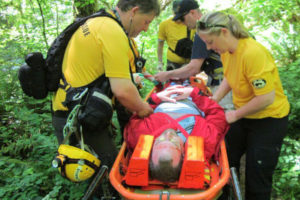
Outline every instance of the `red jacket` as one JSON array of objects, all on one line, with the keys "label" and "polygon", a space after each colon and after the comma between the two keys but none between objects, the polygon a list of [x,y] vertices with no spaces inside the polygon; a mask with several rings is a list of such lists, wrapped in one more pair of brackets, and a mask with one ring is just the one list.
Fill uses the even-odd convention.
[{"label": "red jacket", "polygon": [[[199,115],[195,115],[195,124],[193,130],[190,135],[202,136],[204,139],[204,143],[205,153],[206,159],[210,159],[218,150],[219,143],[224,137],[229,127],[228,123],[226,122],[225,115],[223,108],[214,101],[205,96],[202,95],[198,88],[194,88],[194,89],[190,96],[199,109],[205,113],[205,118]],[[165,116],[168,114],[160,113],[154,113],[149,116],[142,119],[135,116],[132,117],[129,122],[125,127],[124,136],[127,146],[130,151],[134,151],[133,150],[138,140],[140,134],[145,134],[154,135],[155,138],[159,136],[162,132],[168,128],[182,129],[178,123],[174,122],[175,120],[171,119],[171,117]],[[154,109],[161,101],[154,92],[148,100],[148,101]]]}]

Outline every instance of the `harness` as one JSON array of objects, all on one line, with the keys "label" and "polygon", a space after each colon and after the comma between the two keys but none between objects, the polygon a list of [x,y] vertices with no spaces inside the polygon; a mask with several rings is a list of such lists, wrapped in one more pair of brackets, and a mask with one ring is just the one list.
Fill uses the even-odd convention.
[{"label": "harness", "polygon": [[221,82],[223,78],[223,70],[222,66],[217,67],[214,62],[216,62],[221,63],[220,56],[216,53],[211,51],[208,58],[205,59],[201,67],[201,68],[206,74],[210,76],[212,80],[208,81],[208,84],[206,85],[219,85]]}]

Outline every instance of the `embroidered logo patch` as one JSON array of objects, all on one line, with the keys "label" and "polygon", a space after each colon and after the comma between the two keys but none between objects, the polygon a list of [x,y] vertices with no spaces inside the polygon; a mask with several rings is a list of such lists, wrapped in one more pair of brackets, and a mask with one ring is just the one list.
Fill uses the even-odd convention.
[{"label": "embroidered logo patch", "polygon": [[264,87],[265,87],[266,83],[266,80],[262,79],[256,79],[258,80],[254,80],[252,83],[252,84],[256,89],[260,89]]}]

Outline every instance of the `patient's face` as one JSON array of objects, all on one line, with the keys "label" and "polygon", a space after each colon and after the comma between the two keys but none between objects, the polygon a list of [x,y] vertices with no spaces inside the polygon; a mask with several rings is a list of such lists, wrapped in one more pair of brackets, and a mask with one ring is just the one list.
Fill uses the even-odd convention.
[{"label": "patient's face", "polygon": [[173,129],[167,129],[167,130],[163,132],[160,136],[155,139],[154,144],[152,150],[152,158],[151,158],[154,165],[158,164],[159,159],[163,158],[166,159],[172,159],[172,166],[175,167],[180,163],[182,154],[183,154],[183,143],[182,139],[178,136],[177,135],[175,130]]}]

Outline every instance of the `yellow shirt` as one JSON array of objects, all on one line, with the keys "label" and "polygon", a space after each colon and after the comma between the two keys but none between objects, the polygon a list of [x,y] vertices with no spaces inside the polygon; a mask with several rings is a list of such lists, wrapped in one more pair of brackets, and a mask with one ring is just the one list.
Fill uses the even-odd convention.
[{"label": "yellow shirt", "polygon": [[[182,39],[187,37],[187,26],[186,26],[182,23],[176,22],[171,19],[174,17],[172,17],[160,23],[159,27],[158,38],[159,40],[166,41],[168,46],[169,47],[173,50],[175,51],[175,48],[177,44],[178,40]],[[184,64],[189,62],[190,60],[191,59],[186,59],[179,56],[168,49],[167,54],[167,59],[172,62],[180,64]],[[195,29],[192,29],[190,32],[190,39],[194,41]]]},{"label": "yellow shirt", "polygon": [[221,55],[223,66],[224,74],[232,90],[234,104],[237,109],[248,103],[253,98],[256,96],[265,94],[275,90],[275,99],[273,103],[264,109],[254,114],[244,117],[247,118],[258,119],[267,117],[280,118],[286,116],[289,112],[290,106],[286,96],[284,94],[279,75],[278,70],[272,57],[268,50],[258,42],[251,38],[240,39],[236,50],[232,55],[228,52]]},{"label": "yellow shirt", "polygon": [[[67,82],[73,87],[79,87],[87,85],[105,73],[106,77],[126,78],[127,79],[131,79],[129,66],[134,66],[134,55],[129,45],[129,41],[121,26],[115,21],[108,17],[97,17],[88,20],[85,24],[78,28],[78,29],[73,35],[67,46],[64,56],[62,70]],[[53,98],[53,110],[66,110],[68,109],[61,104],[65,99],[66,94],[63,89],[59,88]],[[135,67],[132,67],[132,72],[135,72]],[[136,46],[133,43],[133,48]]]}]

